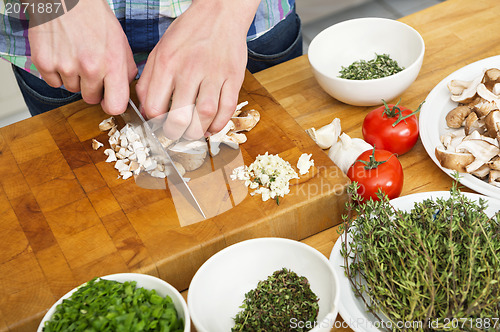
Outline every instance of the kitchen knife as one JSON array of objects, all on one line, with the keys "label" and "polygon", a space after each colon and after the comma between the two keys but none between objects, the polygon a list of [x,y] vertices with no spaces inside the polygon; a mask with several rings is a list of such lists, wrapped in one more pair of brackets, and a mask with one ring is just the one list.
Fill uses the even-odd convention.
[{"label": "kitchen knife", "polygon": [[[162,145],[148,123],[139,111],[131,99],[129,99],[129,106],[126,112],[122,114],[122,118],[129,124],[137,129],[141,128],[142,133],[138,133],[144,139],[144,143],[149,147],[151,156],[154,159],[159,163],[163,164],[168,171],[167,174],[167,178],[169,185],[175,186],[175,191],[181,193],[188,202],[193,207],[206,219],[206,215],[197,200],[187,183],[176,167],[167,151]],[[165,183],[164,179],[159,179],[164,187]],[[172,193],[174,188],[170,188]],[[138,183],[141,187],[145,186]],[[154,185],[149,188],[155,187]]]}]

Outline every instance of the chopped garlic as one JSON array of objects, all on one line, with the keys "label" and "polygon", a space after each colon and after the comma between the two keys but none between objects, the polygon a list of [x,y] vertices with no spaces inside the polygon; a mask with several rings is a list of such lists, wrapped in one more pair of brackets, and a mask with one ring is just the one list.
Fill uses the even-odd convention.
[{"label": "chopped garlic", "polygon": [[314,166],[314,160],[311,160],[312,154],[309,154],[305,153],[300,156],[298,162],[297,161],[297,166],[300,175],[303,175],[308,173],[310,168],[313,166]]},{"label": "chopped garlic", "polygon": [[233,180],[241,180],[245,181],[245,185],[252,189],[257,189],[251,193],[251,195],[260,194],[263,201],[266,201],[270,198],[275,199],[278,203],[278,197],[282,197],[290,192],[289,186],[289,182],[291,179],[298,178],[298,175],[289,163],[277,155],[269,155],[267,152],[263,155],[259,155],[253,163],[248,166],[236,167],[230,177]]}]

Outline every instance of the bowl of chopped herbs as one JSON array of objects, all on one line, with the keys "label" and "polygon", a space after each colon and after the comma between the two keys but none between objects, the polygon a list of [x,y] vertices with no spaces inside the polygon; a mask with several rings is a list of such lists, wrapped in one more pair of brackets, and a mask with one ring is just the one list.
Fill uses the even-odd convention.
[{"label": "bowl of chopped herbs", "polygon": [[382,104],[382,100],[392,100],[401,95],[414,81],[418,75],[422,64],[425,51],[425,45],[423,39],[417,31],[408,25],[398,21],[384,18],[359,18],[338,23],[327,28],[318,34],[312,41],[308,49],[308,58],[314,74],[320,86],[329,94],[336,99],[347,104],[359,106],[372,106]]},{"label": "bowl of chopped herbs", "polygon": [[42,320],[38,328],[38,332],[70,331],[151,331],[189,332],[191,327],[189,314],[186,303],[181,294],[172,286],[163,280],[149,275],[134,273],[120,273],[97,278],[95,278],[72,290],[59,299],[48,311]]},{"label": "bowl of chopped herbs", "polygon": [[189,287],[188,305],[192,321],[198,332],[247,331],[285,332],[290,331],[330,331],[337,317],[339,301],[338,280],[326,257],[315,249],[301,242],[280,238],[258,238],[237,243],[220,251],[205,262],[196,273]]}]

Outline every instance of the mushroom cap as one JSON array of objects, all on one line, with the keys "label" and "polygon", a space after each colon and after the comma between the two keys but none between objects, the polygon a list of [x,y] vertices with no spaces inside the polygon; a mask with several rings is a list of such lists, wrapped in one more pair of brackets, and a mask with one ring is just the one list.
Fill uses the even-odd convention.
[{"label": "mushroom cap", "polygon": [[464,123],[465,131],[465,135],[469,135],[473,132],[474,132],[484,133],[484,126],[485,126],[484,122],[480,121],[476,113],[475,112],[471,112],[467,117],[465,120],[465,125]]},{"label": "mushroom cap", "polygon": [[459,128],[463,126],[464,122],[467,117],[472,111],[472,109],[467,106],[463,105],[459,105],[448,113],[446,116],[446,122],[449,128]]},{"label": "mushroom cap", "polygon": [[496,110],[491,112],[486,116],[485,120],[485,124],[487,131],[488,135],[491,137],[496,138],[500,132],[500,110]]},{"label": "mushroom cap", "polygon": [[453,152],[445,150],[442,146],[435,147],[435,155],[442,167],[446,168],[460,172],[466,172],[466,166],[473,162],[475,158],[471,153],[465,153]]},{"label": "mushroom cap", "polygon": [[447,86],[452,95],[459,95],[469,86],[471,82],[470,81],[456,80],[450,80],[452,81],[448,82]]},{"label": "mushroom cap", "polygon": [[486,70],[484,78],[485,83],[492,81],[497,82],[499,82],[500,80],[500,69],[496,68],[491,68],[487,70]]},{"label": "mushroom cap", "polygon": [[[453,101],[461,103],[468,103],[473,100],[476,95],[476,91],[477,87],[481,82],[483,80],[484,72],[479,76],[474,79],[475,80],[469,81],[468,85],[459,93],[461,94],[452,94],[451,99]],[[465,84],[462,80],[461,84]],[[450,82],[449,86],[452,83]],[[450,91],[452,91],[451,88]]]},{"label": "mushroom cap", "polygon": [[491,168],[493,170],[499,170],[500,172],[500,156],[496,156],[487,163],[489,168]]}]

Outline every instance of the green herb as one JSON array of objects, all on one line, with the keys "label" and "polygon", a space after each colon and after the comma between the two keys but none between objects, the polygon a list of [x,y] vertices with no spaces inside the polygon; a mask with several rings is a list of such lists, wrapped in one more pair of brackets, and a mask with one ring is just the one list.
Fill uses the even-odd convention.
[{"label": "green herb", "polygon": [[51,320],[45,323],[43,332],[60,331],[109,331],[118,332],[125,331],[129,332],[136,331],[184,331],[184,321],[178,317],[176,310],[169,296],[163,297],[158,295],[155,290],[149,290],[142,288],[136,288],[136,281],[122,283],[115,281],[94,278],[80,288],[67,299],[57,306],[56,310]]},{"label": "green herb", "polygon": [[[356,295],[363,300],[368,310],[381,321],[379,314],[385,315],[392,323],[384,326],[386,330],[401,331],[401,323],[410,322],[405,331],[469,331],[500,330],[500,303],[500,210],[490,219],[485,213],[486,204],[484,200],[473,201],[461,194],[456,183],[452,186],[450,199],[428,199],[415,204],[410,212],[399,211],[392,206],[387,197],[380,193],[380,201],[369,200],[364,204],[358,204],[357,184],[353,183],[348,189],[350,200],[347,204],[348,214],[343,217],[342,231],[344,239],[341,251],[345,264],[344,269]],[[345,245],[348,233],[352,237],[349,246]]]},{"label": "green herb", "polygon": [[[318,300],[317,296],[312,292],[307,278],[299,276],[294,272],[284,268],[275,272],[265,280],[259,282],[256,289],[252,290],[246,294],[244,302],[242,306],[243,310],[236,315],[235,324],[231,331],[261,331],[270,332],[275,331],[279,332],[288,331],[308,331],[315,324],[319,309]],[[299,324],[293,324],[294,321]]]},{"label": "green herb", "polygon": [[390,58],[389,54],[375,54],[376,58],[368,61],[362,60],[356,61],[347,67],[342,66],[339,77],[341,78],[353,80],[368,80],[381,78],[389,76],[397,73],[403,70],[405,68],[400,67],[396,61]]}]

